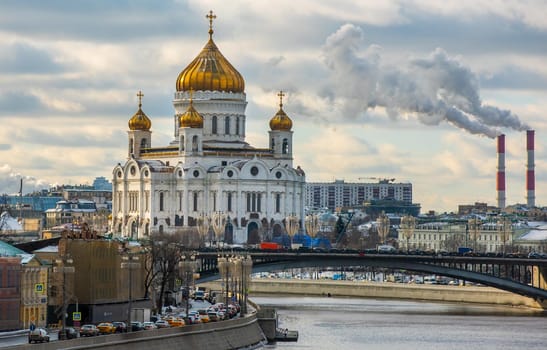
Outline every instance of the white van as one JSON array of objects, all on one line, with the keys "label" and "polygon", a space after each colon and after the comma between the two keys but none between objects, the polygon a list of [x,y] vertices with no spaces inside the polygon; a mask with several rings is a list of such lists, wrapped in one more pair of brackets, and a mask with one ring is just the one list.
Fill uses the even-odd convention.
[{"label": "white van", "polygon": [[390,245],[381,245],[377,247],[378,254],[379,253],[395,253],[396,251],[395,247],[394,247]]}]

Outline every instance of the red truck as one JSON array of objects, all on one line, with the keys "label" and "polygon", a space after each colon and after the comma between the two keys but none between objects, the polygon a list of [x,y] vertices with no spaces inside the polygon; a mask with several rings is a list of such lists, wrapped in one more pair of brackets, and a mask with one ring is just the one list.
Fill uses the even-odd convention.
[{"label": "red truck", "polygon": [[260,245],[260,250],[271,251],[276,251],[280,249],[281,249],[281,245],[277,243],[273,242],[261,242]]}]

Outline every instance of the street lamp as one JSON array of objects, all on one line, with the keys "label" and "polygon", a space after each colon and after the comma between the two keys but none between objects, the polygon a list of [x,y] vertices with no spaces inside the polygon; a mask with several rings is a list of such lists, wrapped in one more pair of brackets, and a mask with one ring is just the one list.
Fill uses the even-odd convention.
[{"label": "street lamp", "polygon": [[306,216],[305,223],[305,227],[307,232],[311,239],[311,248],[313,251],[313,240],[319,230],[319,219],[318,215],[314,214],[311,214]]},{"label": "street lamp", "polygon": [[225,293],[225,300],[227,305],[228,284],[229,268],[229,262],[227,257],[219,255],[217,260],[218,262],[218,266],[219,272],[221,276],[222,282],[222,288],[224,295]]},{"label": "street lamp", "polygon": [[197,217],[196,221],[196,225],[200,239],[200,247],[202,242],[205,242],[205,238],[207,237],[209,231],[210,225],[210,221],[209,217],[204,213],[202,213]]},{"label": "street lamp", "polygon": [[390,220],[388,216],[387,217],[383,211],[382,212],[378,217],[377,220],[377,229],[381,239],[382,243],[385,244],[387,237],[388,234],[390,230]]},{"label": "street lamp", "polygon": [[290,238],[290,247],[292,250],[292,240],[295,233],[298,232],[300,226],[298,217],[294,214],[291,214],[285,218],[285,228]]},{"label": "street lamp", "polygon": [[217,239],[217,247],[220,246],[220,240],[222,237],[224,232],[226,221],[226,216],[223,212],[219,211],[213,213],[212,218],[212,224],[216,239]]},{"label": "street lamp", "polygon": [[120,252],[122,255],[122,259],[121,268],[129,270],[128,298],[127,327],[128,332],[132,331],[132,285],[132,274],[133,269],[137,269],[140,268],[139,256],[140,252],[132,252],[128,247],[123,247]]},{"label": "street lamp", "polygon": [[508,217],[499,215],[500,216],[497,223],[497,229],[500,237],[503,243],[503,254],[505,257],[506,251],[506,243],[509,239],[510,236],[512,232],[512,225],[511,221]]},{"label": "street lamp", "polygon": [[62,275],[62,328],[59,334],[59,339],[65,339],[66,335],[66,321],[68,304],[67,291],[66,292],[67,287],[66,278],[67,274],[71,274],[75,272],[74,266],[66,266],[73,264],[73,261],[67,253],[55,259],[56,266],[54,268],[54,272]]},{"label": "street lamp", "polygon": [[416,221],[414,217],[410,215],[406,215],[401,218],[401,227],[403,235],[406,239],[406,248],[407,254],[409,251],[409,240],[412,236],[414,232],[415,228]]},{"label": "street lamp", "polygon": [[247,314],[247,300],[252,270],[252,258],[248,255],[242,259],[242,274],[243,284],[242,282],[243,290],[243,302],[241,306],[241,314]]},{"label": "street lamp", "polygon": [[477,241],[478,238],[480,234],[480,229],[482,224],[481,220],[477,217],[468,220],[468,225],[471,238],[473,241],[473,251],[476,251]]},{"label": "street lamp", "polygon": [[181,260],[179,263],[179,270],[184,279],[185,291],[183,294],[186,300],[186,319],[189,315],[189,295],[190,297],[189,288],[192,281],[193,283],[193,275],[195,271],[196,267],[195,254],[190,252],[181,255]]}]

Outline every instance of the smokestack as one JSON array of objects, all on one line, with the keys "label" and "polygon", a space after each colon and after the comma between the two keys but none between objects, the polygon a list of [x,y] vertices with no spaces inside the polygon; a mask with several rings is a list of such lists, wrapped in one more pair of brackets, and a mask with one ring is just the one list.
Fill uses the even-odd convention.
[{"label": "smokestack", "polygon": [[526,136],[527,154],[526,184],[526,192],[527,206],[531,208],[531,207],[535,207],[535,182],[534,145],[534,130],[527,130]]},{"label": "smokestack", "polygon": [[497,172],[496,185],[497,194],[498,208],[503,209],[505,208],[506,195],[505,192],[505,136],[506,135],[502,134],[497,137],[497,140],[498,168]]}]

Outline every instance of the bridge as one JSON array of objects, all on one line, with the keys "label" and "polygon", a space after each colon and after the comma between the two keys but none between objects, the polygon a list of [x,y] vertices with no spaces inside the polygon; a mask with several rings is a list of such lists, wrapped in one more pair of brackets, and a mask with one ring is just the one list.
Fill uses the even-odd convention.
[{"label": "bridge", "polygon": [[[253,263],[252,273],[285,270],[295,268],[329,267],[350,268],[368,267],[398,269],[445,276],[481,284],[504,290],[532,298],[541,302],[547,300],[547,259],[510,258],[504,257],[445,256],[398,255],[394,254],[331,253],[273,252],[235,252],[251,256]],[[196,282],[206,282],[220,278],[217,261],[218,255],[222,254],[233,255],[230,251],[220,252],[199,252],[197,258],[200,262],[199,266],[200,279]]]}]

